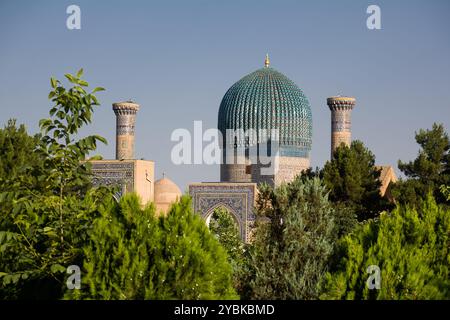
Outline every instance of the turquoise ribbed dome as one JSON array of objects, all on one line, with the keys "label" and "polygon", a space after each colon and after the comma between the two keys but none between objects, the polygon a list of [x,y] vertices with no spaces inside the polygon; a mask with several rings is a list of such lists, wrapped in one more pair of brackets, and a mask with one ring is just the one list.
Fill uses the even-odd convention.
[{"label": "turquoise ribbed dome", "polygon": [[312,119],[311,110],[308,100],[299,87],[283,74],[270,67],[264,67],[245,76],[233,85],[225,94],[220,105],[218,117],[218,127],[224,138],[224,144],[245,145],[255,145],[260,137],[251,137],[246,141],[242,140],[231,142],[226,142],[226,129],[236,130],[241,129],[245,131],[249,129],[255,129],[257,133],[259,129],[279,129],[279,136],[281,155],[285,156],[308,157],[312,142]]}]

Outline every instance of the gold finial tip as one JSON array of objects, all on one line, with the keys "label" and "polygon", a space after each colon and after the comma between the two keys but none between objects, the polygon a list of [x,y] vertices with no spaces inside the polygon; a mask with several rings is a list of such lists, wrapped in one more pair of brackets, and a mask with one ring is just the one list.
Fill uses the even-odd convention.
[{"label": "gold finial tip", "polygon": [[265,67],[269,67],[270,63],[269,55],[267,54],[266,53],[265,62]]}]

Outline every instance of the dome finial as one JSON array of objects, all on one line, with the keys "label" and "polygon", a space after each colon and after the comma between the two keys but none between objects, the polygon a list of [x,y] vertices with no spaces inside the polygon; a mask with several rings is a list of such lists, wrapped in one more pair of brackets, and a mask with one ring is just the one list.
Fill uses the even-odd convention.
[{"label": "dome finial", "polygon": [[265,59],[265,67],[269,67],[270,63],[270,61],[268,53],[267,52]]}]

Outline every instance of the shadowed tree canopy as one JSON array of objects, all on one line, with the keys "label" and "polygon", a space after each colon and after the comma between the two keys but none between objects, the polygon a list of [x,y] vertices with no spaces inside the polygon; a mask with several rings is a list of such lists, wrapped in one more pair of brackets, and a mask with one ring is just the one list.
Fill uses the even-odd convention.
[{"label": "shadowed tree canopy", "polygon": [[450,186],[450,140],[442,124],[435,123],[431,130],[420,130],[416,133],[415,138],[416,142],[420,145],[420,150],[416,159],[412,161],[406,162],[399,161],[398,166],[408,179],[395,183],[393,190],[393,195],[395,199],[402,203],[408,203],[412,205],[417,205],[428,192],[432,192],[438,203],[444,203],[447,199],[440,190],[443,186]]},{"label": "shadowed tree canopy", "polygon": [[334,152],[332,159],[326,163],[321,173],[324,183],[330,191],[330,200],[336,203],[340,203],[351,208],[356,212],[357,216],[360,221],[376,217],[382,211],[390,207],[388,201],[381,196],[380,191],[381,184],[380,179],[380,172],[375,166],[375,157],[372,152],[365,147],[361,141],[353,141],[349,147],[342,143]]},{"label": "shadowed tree canopy", "polygon": [[249,248],[248,267],[242,279],[247,285],[243,290],[244,298],[257,299],[314,299],[318,297],[319,291],[319,283],[325,271],[328,259],[333,249],[333,244],[335,240],[335,227],[332,208],[327,196],[327,191],[318,178],[302,180],[299,175],[295,180],[288,184],[284,184],[274,189],[267,185],[261,185],[257,211],[258,222],[254,241]]},{"label": "shadowed tree canopy", "polygon": [[0,130],[0,202],[1,206],[0,211],[0,227],[6,230],[12,227],[12,221],[9,214],[14,208],[15,198],[7,198],[5,193],[15,189],[20,186],[26,185],[30,189],[40,189],[44,184],[37,179],[37,175],[42,168],[45,159],[40,154],[36,152],[39,142],[39,135],[31,136],[28,134],[24,125],[16,126],[16,120],[9,120],[6,126]]},{"label": "shadowed tree canopy", "polygon": [[[30,136],[23,124],[18,127],[16,125],[16,120],[10,119],[4,129],[0,129],[0,178],[3,182],[7,178],[15,177],[19,174],[21,174],[31,167],[42,164],[43,160],[35,151],[36,151],[39,141],[39,135]],[[0,188],[4,186],[4,183],[0,183]]]}]

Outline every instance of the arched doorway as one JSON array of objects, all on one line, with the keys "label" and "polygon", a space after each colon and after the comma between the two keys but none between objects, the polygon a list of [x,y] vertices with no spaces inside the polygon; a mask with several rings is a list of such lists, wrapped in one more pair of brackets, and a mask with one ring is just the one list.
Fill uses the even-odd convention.
[{"label": "arched doorway", "polygon": [[214,213],[217,209],[222,209],[227,212],[234,222],[234,223],[242,239],[243,235],[242,224],[239,218],[239,217],[230,207],[223,203],[219,203],[214,206],[210,208],[204,216],[206,224],[209,226]]}]

